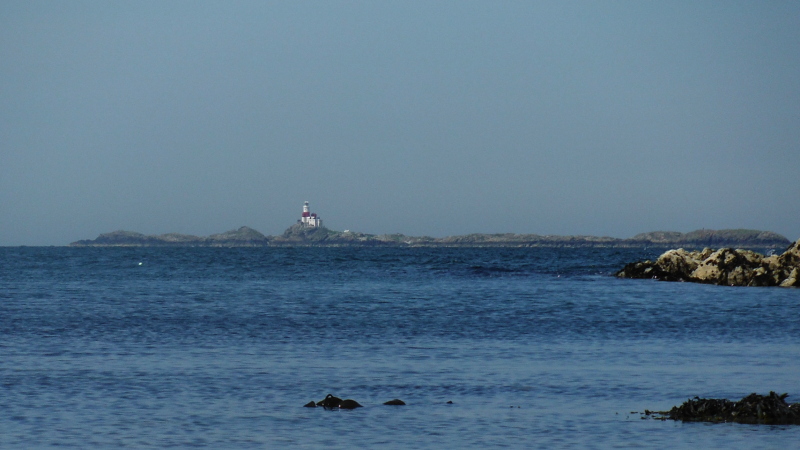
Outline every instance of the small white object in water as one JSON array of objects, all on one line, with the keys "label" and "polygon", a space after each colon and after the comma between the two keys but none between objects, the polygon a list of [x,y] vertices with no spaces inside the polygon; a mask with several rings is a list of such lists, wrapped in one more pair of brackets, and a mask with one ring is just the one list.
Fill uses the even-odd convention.
[{"label": "small white object in water", "polygon": [[139,262],[138,265],[141,266],[142,264],[142,262]]}]

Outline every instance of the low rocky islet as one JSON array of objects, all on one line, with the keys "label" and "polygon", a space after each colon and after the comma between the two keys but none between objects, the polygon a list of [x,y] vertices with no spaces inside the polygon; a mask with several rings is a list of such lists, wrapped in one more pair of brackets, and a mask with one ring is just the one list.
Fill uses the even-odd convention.
[{"label": "low rocky islet", "polygon": [[[342,399],[331,394],[328,394],[324,399],[318,402],[311,401],[303,406],[311,408],[316,407],[322,407],[326,409],[353,409],[363,407],[359,402],[351,399]],[[383,403],[383,405],[406,405],[406,403],[399,399],[394,399]]]},{"label": "low rocky islet", "polygon": [[645,410],[643,419],[652,418],[662,420],[671,420],[687,422],[733,423],[752,424],[781,425],[800,425],[800,403],[788,404],[785,399],[789,396],[786,393],[779,395],[771,391],[768,395],[751,394],[738,401],[733,401],[726,399],[710,399],[695,397],[668,411],[653,411]]}]

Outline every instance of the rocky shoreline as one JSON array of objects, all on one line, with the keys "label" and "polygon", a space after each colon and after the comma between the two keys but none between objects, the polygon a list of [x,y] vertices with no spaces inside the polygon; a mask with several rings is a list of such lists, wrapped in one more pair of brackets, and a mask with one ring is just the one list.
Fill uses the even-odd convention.
[{"label": "rocky shoreline", "polygon": [[267,236],[249,227],[245,227],[205,237],[174,233],[159,235],[146,235],[134,232],[122,231],[101,234],[95,240],[79,240],[68,245],[75,247],[103,247],[120,246],[143,247],[279,247],[302,246],[337,247],[557,247],[590,248],[638,248],[642,247],[673,248],[680,246],[688,248],[701,248],[708,246],[765,249],[783,249],[791,242],[783,236],[772,232],[753,230],[700,230],[687,233],[671,232],[659,232],[645,233],[626,239],[592,236],[568,236],[506,233],[490,234],[474,234],[436,238],[426,236],[416,237],[399,234],[376,235],[347,231],[335,231],[324,227],[310,228],[295,224],[289,228],[280,236]]},{"label": "rocky shoreline", "polygon": [[782,254],[766,256],[749,250],[726,248],[715,250],[708,248],[701,251],[688,251],[681,248],[670,250],[664,253],[655,261],[643,261],[628,264],[615,275],[622,278],[654,279],[664,281],[681,281],[730,286],[767,286],[800,287],[800,239],[789,246]]}]

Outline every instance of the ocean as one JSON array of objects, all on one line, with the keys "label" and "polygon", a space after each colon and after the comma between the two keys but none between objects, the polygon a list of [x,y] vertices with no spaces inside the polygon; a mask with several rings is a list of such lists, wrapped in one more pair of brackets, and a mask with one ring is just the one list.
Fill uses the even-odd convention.
[{"label": "ocean", "polygon": [[[800,440],[800,426],[685,423],[642,418],[644,410],[666,410],[695,396],[737,400],[751,393],[788,392],[788,402],[800,402],[800,289],[728,287],[614,278],[613,273],[629,262],[658,256],[658,249],[493,248],[112,248],[0,247],[0,448],[401,448],[793,448]],[[364,407],[346,411],[302,407],[329,394],[357,400]],[[395,397],[407,402],[405,406],[382,405]]]}]

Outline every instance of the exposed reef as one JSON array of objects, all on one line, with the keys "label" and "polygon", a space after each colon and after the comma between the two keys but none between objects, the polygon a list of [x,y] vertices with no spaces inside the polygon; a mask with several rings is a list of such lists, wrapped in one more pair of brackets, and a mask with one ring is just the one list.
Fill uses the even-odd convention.
[{"label": "exposed reef", "polygon": [[[311,401],[303,406],[306,407],[321,407],[327,409],[353,409],[361,407],[363,406],[356,401],[351,399],[342,399],[331,394],[328,394],[324,399],[318,402]],[[406,405],[403,401],[398,399],[394,399],[383,403],[385,405]]]},{"label": "exposed reef", "polygon": [[348,246],[369,247],[380,246],[403,247],[612,247],[625,248],[646,247],[667,248],[679,246],[698,249],[711,246],[759,249],[771,249],[784,248],[791,242],[784,237],[768,231],[748,230],[700,230],[688,233],[668,232],[656,232],[640,234],[628,239],[591,236],[568,236],[506,233],[492,234],[474,234],[436,238],[426,236],[416,237],[399,234],[376,235],[349,231],[336,231],[323,227],[308,227],[297,224],[288,228],[281,236],[266,236],[251,228],[245,227],[219,234],[203,237],[174,233],[159,235],[148,235],[126,231],[118,231],[102,234],[93,240],[80,240],[69,245],[82,247],[133,246],[182,247],[241,247],[318,246],[331,247]]},{"label": "exposed reef", "polygon": [[688,422],[701,422],[724,423],[731,422],[747,424],[790,425],[800,425],[800,403],[788,404],[785,400],[788,394],[779,395],[771,391],[768,395],[760,395],[753,393],[736,402],[725,399],[708,399],[696,397],[688,400],[681,405],[673,407],[670,411],[664,411],[658,412],[646,410],[642,418],[653,418],[663,420],[672,420]]},{"label": "exposed reef", "polygon": [[628,264],[615,275],[624,278],[643,278],[667,281],[682,281],[731,286],[771,286],[794,287],[800,286],[800,239],[789,246],[783,254],[766,256],[749,250],[726,248],[715,250],[707,248],[701,251],[687,251],[682,248],[665,252],[655,262],[650,260]]}]

